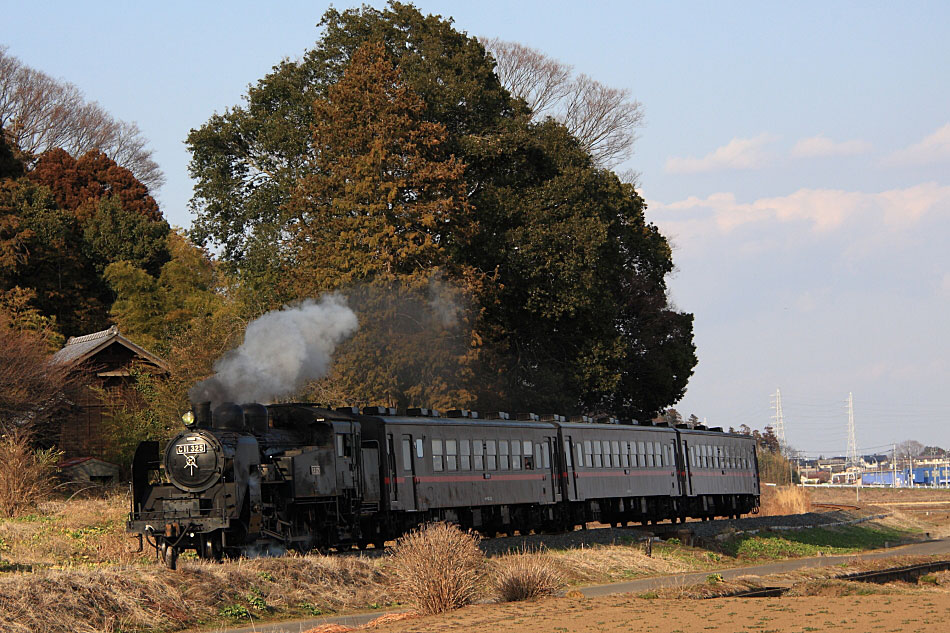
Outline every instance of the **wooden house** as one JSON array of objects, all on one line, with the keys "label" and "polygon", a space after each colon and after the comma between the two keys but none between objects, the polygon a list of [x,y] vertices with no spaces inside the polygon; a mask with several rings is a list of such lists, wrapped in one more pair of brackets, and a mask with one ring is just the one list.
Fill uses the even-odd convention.
[{"label": "wooden house", "polygon": [[104,422],[117,406],[134,406],[139,400],[134,388],[135,370],[161,375],[168,374],[168,368],[162,359],[127,339],[114,326],[106,330],[82,336],[69,338],[66,345],[52,356],[52,362],[67,365],[76,371],[84,372],[89,386],[82,390],[73,414],[63,418],[59,434],[59,446],[66,458],[87,457],[103,457],[107,452],[109,439],[106,435]]}]

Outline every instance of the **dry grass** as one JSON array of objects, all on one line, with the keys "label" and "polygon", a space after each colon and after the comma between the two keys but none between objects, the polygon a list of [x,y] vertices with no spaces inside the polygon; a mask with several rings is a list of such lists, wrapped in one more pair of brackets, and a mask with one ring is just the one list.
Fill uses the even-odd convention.
[{"label": "dry grass", "polygon": [[774,516],[806,513],[811,511],[811,501],[809,492],[804,487],[794,486],[762,486],[760,516]]},{"label": "dry grass", "polygon": [[224,619],[247,622],[280,613],[290,615],[311,615],[384,604],[388,601],[387,582],[378,567],[364,558],[348,557],[303,556],[238,561],[227,565],[183,562],[178,572],[170,572],[157,566],[124,568],[120,567],[53,570],[29,573],[11,573],[0,576],[0,628],[7,632],[22,633],[111,632],[134,629],[182,629],[203,622]]},{"label": "dry grass", "polygon": [[135,552],[138,543],[124,532],[128,501],[125,492],[117,492],[100,497],[40,503],[33,514],[23,515],[16,519],[0,520],[0,554],[6,564],[24,567],[41,567],[55,565],[95,564],[106,563],[132,564],[153,560],[146,554]]},{"label": "dry grass", "polygon": [[567,581],[579,583],[604,582],[634,578],[643,576],[675,573],[703,569],[722,559],[718,555],[711,553],[712,558],[700,559],[707,554],[697,553],[696,557],[686,554],[679,548],[654,547],[653,556],[647,556],[640,547],[617,545],[595,545],[595,546],[549,552],[550,557],[560,566],[561,574]]},{"label": "dry grass", "polygon": [[496,561],[491,577],[492,590],[500,601],[507,602],[528,600],[540,597],[553,595],[565,586],[565,581],[557,563],[549,556],[543,553],[531,553],[527,551],[501,557]]},{"label": "dry grass", "polygon": [[40,502],[49,498],[55,485],[53,474],[60,454],[52,450],[35,450],[33,444],[33,434],[27,429],[5,424],[5,431],[0,438],[0,517],[19,517],[35,509]]},{"label": "dry grass", "polygon": [[422,614],[440,613],[466,605],[476,597],[485,563],[484,555],[478,547],[479,537],[471,531],[464,532],[454,525],[440,522],[430,524],[409,533],[398,540],[392,552],[391,563],[393,578],[393,589],[400,600],[412,605]]}]

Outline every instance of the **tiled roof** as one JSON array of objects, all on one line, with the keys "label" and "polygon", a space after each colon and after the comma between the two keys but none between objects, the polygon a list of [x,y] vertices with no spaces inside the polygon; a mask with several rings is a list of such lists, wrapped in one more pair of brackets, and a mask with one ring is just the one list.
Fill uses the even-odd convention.
[{"label": "tiled roof", "polygon": [[69,338],[65,347],[55,353],[52,358],[53,364],[65,364],[70,365],[77,364],[89,358],[102,349],[115,342],[119,343],[132,351],[137,355],[161,368],[167,371],[168,367],[161,359],[122,336],[117,327],[113,326],[106,330],[86,335]]}]

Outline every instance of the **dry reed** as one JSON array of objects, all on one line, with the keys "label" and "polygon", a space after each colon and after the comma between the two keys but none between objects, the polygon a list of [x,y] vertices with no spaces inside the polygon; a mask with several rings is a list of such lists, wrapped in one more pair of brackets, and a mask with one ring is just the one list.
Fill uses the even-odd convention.
[{"label": "dry reed", "polygon": [[0,438],[0,517],[18,517],[34,510],[39,503],[48,499],[52,492],[55,484],[53,473],[60,454],[52,450],[38,450],[33,447],[33,435],[28,429],[7,424],[5,431]]},{"label": "dry reed", "polygon": [[461,530],[453,525],[440,522],[430,524],[409,533],[398,540],[392,551],[391,560],[393,579],[393,588],[398,598],[413,606],[422,614],[440,613],[466,605],[476,597],[480,580],[485,563],[484,555],[478,547],[480,539],[474,532]]},{"label": "dry reed", "polygon": [[762,486],[760,516],[773,516],[799,514],[808,513],[811,509],[811,501],[809,493],[805,488],[797,486]]}]

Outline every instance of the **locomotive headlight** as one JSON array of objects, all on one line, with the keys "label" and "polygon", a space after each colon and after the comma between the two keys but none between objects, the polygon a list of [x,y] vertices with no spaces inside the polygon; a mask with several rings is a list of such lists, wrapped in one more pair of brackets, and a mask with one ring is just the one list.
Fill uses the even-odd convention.
[{"label": "locomotive headlight", "polygon": [[195,421],[195,417],[194,412],[189,410],[182,416],[182,420],[185,426],[190,427],[194,425]]},{"label": "locomotive headlight", "polygon": [[199,492],[209,488],[220,480],[223,466],[223,451],[220,443],[214,435],[206,431],[196,429],[183,432],[170,441],[165,451],[164,462],[166,475],[174,485],[183,490],[191,492]]}]

